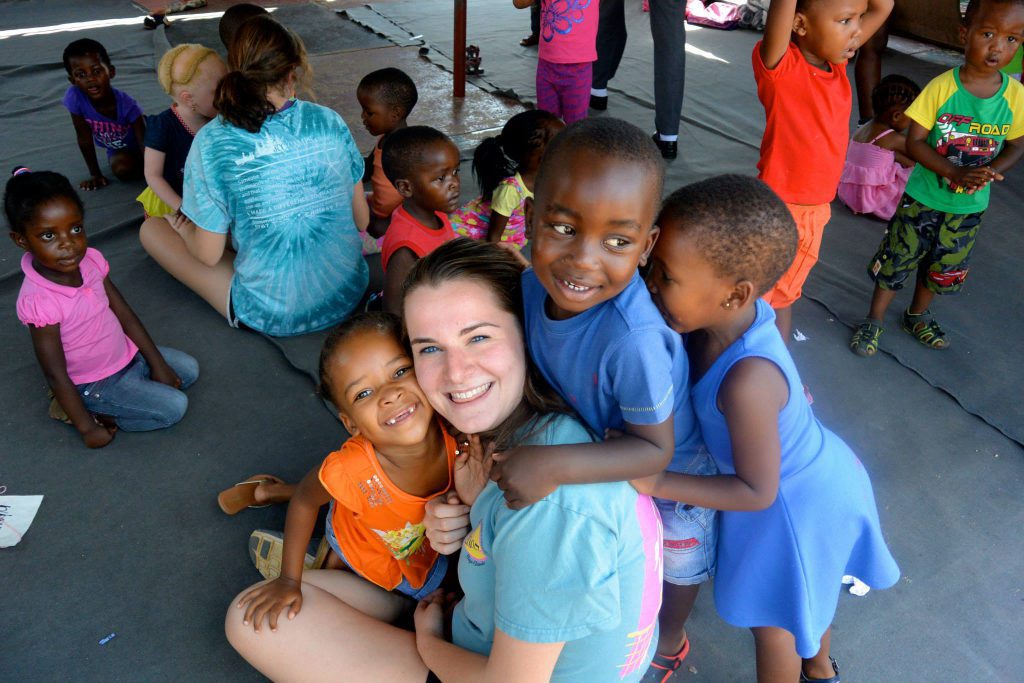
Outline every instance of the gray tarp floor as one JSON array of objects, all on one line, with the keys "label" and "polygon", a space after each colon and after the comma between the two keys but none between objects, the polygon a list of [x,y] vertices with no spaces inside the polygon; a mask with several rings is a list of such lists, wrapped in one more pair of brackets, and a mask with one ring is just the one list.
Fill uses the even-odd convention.
[{"label": "gray tarp floor", "polygon": [[[72,430],[47,419],[44,383],[13,307],[21,279],[14,245],[0,246],[0,292],[3,400],[0,481],[9,494],[45,494],[38,517],[20,545],[0,552],[0,619],[5,626],[0,663],[1,680],[259,680],[223,639],[221,620],[231,596],[258,578],[245,553],[246,539],[253,527],[282,528],[284,511],[280,506],[227,517],[215,507],[215,492],[247,475],[266,470],[294,480],[345,438],[341,427],[316,396],[309,375],[295,369],[312,367],[316,340],[296,340],[282,350],[258,335],[230,330],[216,314],[147,259],[134,236],[139,217],[131,198],[142,188],[117,184],[86,197],[91,242],[111,260],[113,277],[159,343],[184,349],[199,358],[202,373],[185,420],[170,431],[120,435],[103,451],[87,451]],[[1023,512],[1019,499],[1024,477],[1017,340],[1024,331],[1012,258],[1023,245],[1012,210],[1024,195],[1023,167],[996,189],[966,293],[935,306],[953,332],[954,347],[940,354],[916,347],[891,319],[881,355],[867,362],[846,350],[850,322],[860,316],[870,289],[862,268],[881,235],[882,224],[851,216],[838,204],[823,247],[823,258],[795,312],[795,324],[809,339],[792,347],[821,419],[854,447],[872,475],[884,530],[904,575],[897,587],[859,598],[843,594],[835,623],[834,649],[848,681],[1021,680]],[[0,68],[8,99],[0,109],[0,167],[22,163],[62,171],[76,181],[85,171],[59,99],[66,85],[58,54],[69,40],[88,34],[106,43],[119,70],[115,84],[133,94],[147,111],[156,112],[168,103],[153,79],[153,55],[162,43],[136,25],[12,36],[9,29],[138,16],[124,1],[83,2],[0,2]],[[669,166],[669,188],[716,172],[752,172],[762,118],[748,65],[756,33],[691,31],[681,158]],[[511,89],[531,100],[535,53],[517,46],[529,19],[501,3],[470,1],[469,41],[484,45],[485,88]],[[710,591],[704,591],[689,625],[694,647],[680,680],[744,681],[753,679],[753,648],[748,632],[727,626],[716,616]],[[650,126],[650,37],[638,3],[630,3],[630,42],[608,113]],[[351,16],[397,38],[423,33],[434,50],[450,54],[450,3],[420,1],[351,10]],[[314,53],[392,45],[337,18],[332,29],[320,7],[282,8],[280,17],[306,37]],[[894,54],[886,66],[924,82],[941,68]],[[165,41],[213,35],[198,22],[169,29]],[[99,639],[114,631],[116,638],[100,647]]]}]

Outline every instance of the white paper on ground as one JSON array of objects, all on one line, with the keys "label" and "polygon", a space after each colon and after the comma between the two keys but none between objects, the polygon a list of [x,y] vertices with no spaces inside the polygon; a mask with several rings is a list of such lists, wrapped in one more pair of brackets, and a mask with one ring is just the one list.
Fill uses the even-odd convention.
[{"label": "white paper on ground", "polygon": [[792,335],[795,341],[802,342],[808,340],[808,337],[803,334],[799,329],[795,329]]},{"label": "white paper on ground", "polygon": [[845,585],[849,585],[849,592],[856,596],[864,596],[870,591],[870,587],[866,584],[856,577],[849,575],[844,575],[841,582]]},{"label": "white paper on ground", "polygon": [[43,495],[13,496],[1,495],[0,500],[0,548],[11,547],[19,543],[31,524],[43,499]]}]

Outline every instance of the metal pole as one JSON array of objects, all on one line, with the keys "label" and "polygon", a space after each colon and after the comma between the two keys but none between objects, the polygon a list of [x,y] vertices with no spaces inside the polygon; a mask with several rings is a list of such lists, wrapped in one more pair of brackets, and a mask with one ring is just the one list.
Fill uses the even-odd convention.
[{"label": "metal pole", "polygon": [[466,68],[466,36],[467,14],[467,0],[454,0],[454,66],[453,95],[457,98],[464,98],[465,94]]}]

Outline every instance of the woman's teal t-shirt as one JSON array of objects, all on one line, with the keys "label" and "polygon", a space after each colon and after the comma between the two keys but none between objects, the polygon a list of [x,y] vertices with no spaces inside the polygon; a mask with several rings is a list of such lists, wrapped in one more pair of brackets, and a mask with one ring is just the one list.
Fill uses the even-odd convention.
[{"label": "woman's teal t-shirt", "polygon": [[[650,664],[657,640],[657,615],[662,598],[662,539],[660,517],[650,497],[640,495],[626,482],[565,486],[524,510],[512,511],[505,504],[502,491],[490,481],[471,509],[472,532],[466,537],[459,563],[459,581],[466,595],[453,611],[453,643],[483,655],[491,651],[496,627],[518,640],[537,643],[566,642],[550,680],[560,682],[638,681]],[[557,416],[521,445],[548,445],[591,442],[588,430],[570,416]]]},{"label": "woman's teal t-shirt", "polygon": [[267,118],[258,133],[251,133],[218,117],[199,130],[186,162],[182,212],[204,230],[222,234],[230,231],[236,254],[230,301],[239,320],[251,328],[275,336],[297,335],[330,327],[345,318],[360,301],[368,282],[368,269],[361,253],[361,242],[352,214],[353,188],[362,179],[364,162],[343,119],[330,108],[298,100],[294,105]]}]

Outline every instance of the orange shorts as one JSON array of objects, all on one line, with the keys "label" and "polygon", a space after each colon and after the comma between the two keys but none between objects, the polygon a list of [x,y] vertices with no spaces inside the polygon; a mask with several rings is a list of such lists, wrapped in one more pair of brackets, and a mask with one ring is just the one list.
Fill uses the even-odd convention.
[{"label": "orange shorts", "polygon": [[786,203],[793,217],[797,226],[798,240],[796,255],[790,267],[767,293],[763,297],[770,306],[775,309],[788,308],[801,297],[803,286],[812,268],[817,262],[824,228],[831,216],[831,204],[811,205],[800,205]]}]

